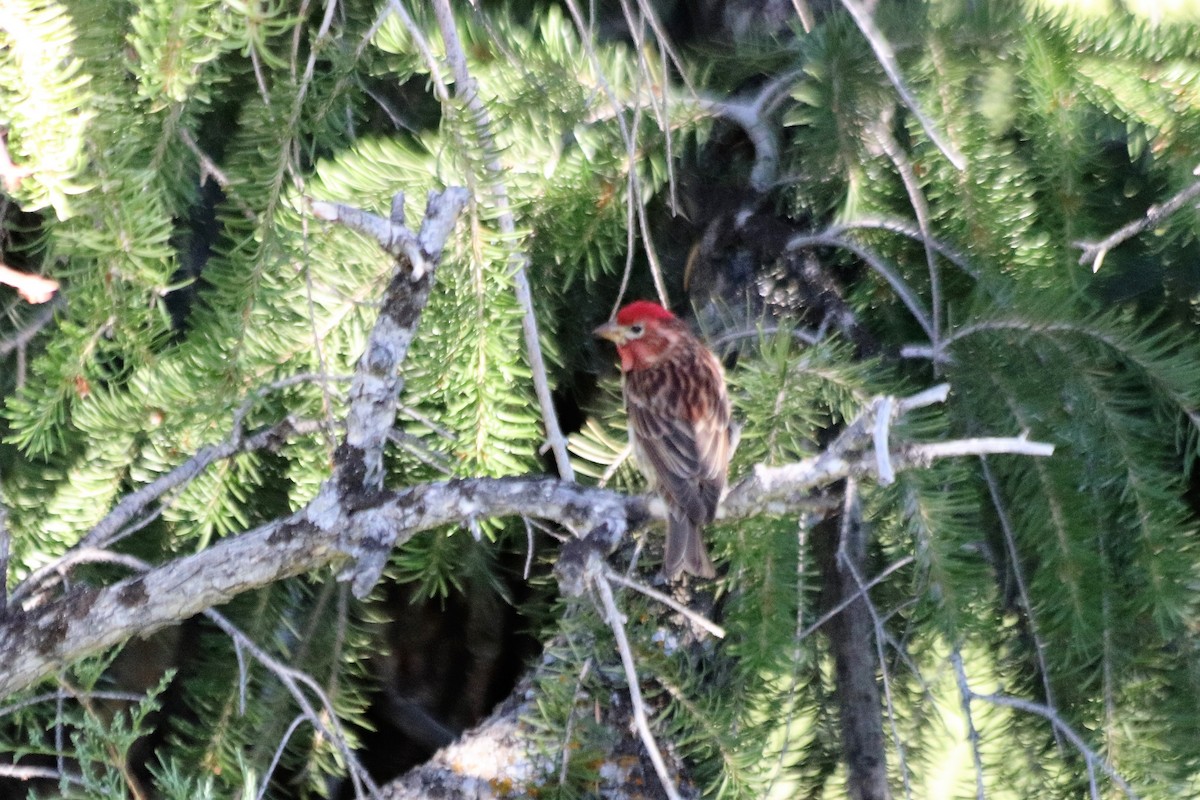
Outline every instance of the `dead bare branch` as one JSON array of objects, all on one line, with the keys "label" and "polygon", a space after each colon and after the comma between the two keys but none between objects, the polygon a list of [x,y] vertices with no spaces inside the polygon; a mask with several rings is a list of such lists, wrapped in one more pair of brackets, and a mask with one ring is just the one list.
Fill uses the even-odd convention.
[{"label": "dead bare branch", "polygon": [[[1078,262],[1082,265],[1091,263],[1093,273],[1098,272],[1108,252],[1128,240],[1160,224],[1166,219],[1200,197],[1200,181],[1196,181],[1161,204],[1152,205],[1142,217],[1125,225],[1098,242],[1079,241],[1074,244],[1083,251]],[[1200,175],[1200,167],[1196,167],[1195,173]]]},{"label": "dead bare branch", "polygon": [[0,283],[14,288],[23,300],[31,304],[39,304],[46,303],[53,299],[59,287],[58,281],[40,275],[19,271],[0,262]]}]

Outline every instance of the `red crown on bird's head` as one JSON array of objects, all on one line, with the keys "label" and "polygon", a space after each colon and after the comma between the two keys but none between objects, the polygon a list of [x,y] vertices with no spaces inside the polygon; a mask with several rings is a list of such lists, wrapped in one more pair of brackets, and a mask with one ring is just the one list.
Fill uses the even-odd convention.
[{"label": "red crown on bird's head", "polygon": [[621,308],[616,317],[616,323],[622,326],[629,325],[636,321],[654,319],[665,321],[675,319],[674,315],[668,310],[657,303],[646,300],[640,300],[631,303]]}]

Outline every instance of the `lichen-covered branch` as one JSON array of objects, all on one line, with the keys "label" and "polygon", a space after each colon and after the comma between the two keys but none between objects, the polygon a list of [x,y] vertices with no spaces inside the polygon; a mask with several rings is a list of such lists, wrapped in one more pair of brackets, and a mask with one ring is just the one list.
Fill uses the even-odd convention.
[{"label": "lichen-covered branch", "polygon": [[[545,477],[459,479],[379,491],[348,488],[342,495],[322,489],[308,506],[289,516],[217,543],[213,547],[103,588],[79,586],[61,598],[10,606],[0,620],[0,651],[11,655],[0,669],[0,697],[26,687],[58,667],[89,654],[187,618],[242,593],[288,577],[342,563],[383,544],[366,538],[386,530],[389,541],[380,558],[421,531],[480,518],[519,516],[549,520],[574,533],[579,547],[567,546],[560,558],[562,590],[576,594],[585,587],[572,581],[571,559],[586,560],[589,553],[608,554],[632,531],[664,517],[661,501]],[[765,514],[794,514],[811,506],[817,490],[852,474],[870,476],[878,463],[869,450],[874,426],[865,414],[822,454],[795,464],[776,467],[760,466],[733,488],[719,512],[722,519],[732,520]],[[970,441],[941,443],[931,456],[920,446],[901,446],[892,452],[891,463],[896,470],[924,467],[931,457],[968,454]],[[1032,442],[1019,438],[983,440],[994,453],[998,443],[1009,442],[1011,452],[1027,452]],[[901,400],[894,407],[911,407]]]},{"label": "lichen-covered branch", "polygon": [[397,269],[385,291],[380,312],[356,367],[350,391],[345,438],[334,454],[334,475],[324,484],[310,507],[312,522],[324,530],[341,530],[343,548],[351,558],[338,578],[350,581],[355,595],[363,598],[379,578],[395,539],[395,529],[371,527],[369,521],[348,526],[344,506],[347,498],[360,492],[371,496],[383,490],[383,450],[395,422],[398,397],[404,385],[398,370],[405,359],[431,291],[435,270],[451,232],[470,196],[464,188],[454,187],[429,194],[422,226],[415,234],[406,227],[403,192],[394,197],[389,221],[356,208],[318,201],[311,204],[314,214],[326,220],[337,221],[374,238],[383,250],[397,259]]}]

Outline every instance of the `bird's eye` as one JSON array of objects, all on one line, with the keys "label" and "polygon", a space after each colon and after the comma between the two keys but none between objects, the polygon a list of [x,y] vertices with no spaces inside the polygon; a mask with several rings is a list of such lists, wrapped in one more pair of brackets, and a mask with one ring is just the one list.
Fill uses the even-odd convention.
[{"label": "bird's eye", "polygon": [[632,336],[640,336],[644,331],[643,325],[641,323],[630,326],[629,331]]}]

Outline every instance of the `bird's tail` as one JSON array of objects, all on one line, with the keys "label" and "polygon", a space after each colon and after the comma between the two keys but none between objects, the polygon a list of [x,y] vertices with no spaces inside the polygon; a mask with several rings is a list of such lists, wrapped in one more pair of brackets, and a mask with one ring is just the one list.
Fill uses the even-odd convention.
[{"label": "bird's tail", "polygon": [[686,572],[701,578],[710,579],[715,577],[716,573],[701,537],[700,527],[677,509],[671,509],[669,514],[663,570],[665,576],[670,580],[677,578],[681,572]]}]

